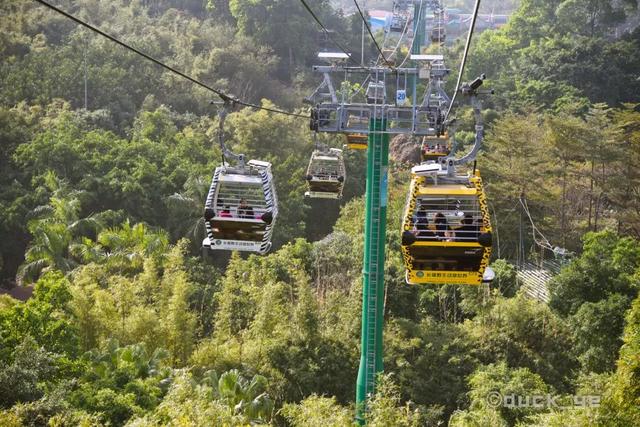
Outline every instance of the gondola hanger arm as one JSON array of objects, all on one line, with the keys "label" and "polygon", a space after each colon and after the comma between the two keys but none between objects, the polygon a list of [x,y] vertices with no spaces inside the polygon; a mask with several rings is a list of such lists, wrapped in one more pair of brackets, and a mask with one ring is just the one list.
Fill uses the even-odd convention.
[{"label": "gondola hanger arm", "polygon": [[219,123],[218,136],[218,140],[222,153],[224,165],[226,158],[231,158],[237,161],[240,168],[245,169],[245,154],[237,154],[233,152],[225,145],[224,130],[224,124],[228,115],[238,104],[237,99],[224,95],[226,96],[220,96],[223,101],[212,101],[211,104],[221,106],[218,112]]}]

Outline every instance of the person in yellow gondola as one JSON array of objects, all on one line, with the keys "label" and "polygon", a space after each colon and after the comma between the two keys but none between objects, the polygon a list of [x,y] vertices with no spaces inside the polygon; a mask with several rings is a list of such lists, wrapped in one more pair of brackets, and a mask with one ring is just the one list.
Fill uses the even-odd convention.
[{"label": "person in yellow gondola", "polygon": [[435,215],[435,219],[434,221],[436,229],[435,234],[439,240],[452,242],[455,237],[455,233],[451,229],[444,214],[439,212]]},{"label": "person in yellow gondola", "polygon": [[464,217],[461,222],[462,226],[457,229],[458,233],[456,233],[457,237],[456,241],[477,241],[479,233],[479,225],[476,221],[475,225],[472,215],[468,212]]},{"label": "person in yellow gondola", "polygon": [[420,240],[435,240],[435,234],[429,228],[429,223],[426,210],[422,208],[416,213],[416,221],[415,225],[416,233],[416,237]]}]

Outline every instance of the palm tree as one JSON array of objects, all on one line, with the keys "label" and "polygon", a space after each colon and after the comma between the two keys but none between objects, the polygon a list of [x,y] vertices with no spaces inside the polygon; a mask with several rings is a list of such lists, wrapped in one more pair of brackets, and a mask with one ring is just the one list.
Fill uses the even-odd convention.
[{"label": "palm tree", "polygon": [[203,208],[209,189],[209,182],[205,179],[201,177],[191,177],[184,183],[184,191],[180,193],[176,193],[166,198],[166,204],[168,208],[170,216],[168,225],[174,238],[186,237],[195,245],[199,247],[206,234],[205,224],[203,214]]},{"label": "palm tree", "polygon": [[232,410],[234,414],[242,414],[253,422],[268,421],[272,414],[274,403],[265,391],[267,383],[266,378],[260,375],[255,375],[249,381],[242,377],[238,370],[233,369],[223,373],[219,378],[214,371],[206,371],[202,384],[212,388],[214,398],[223,402]]},{"label": "palm tree", "polygon": [[161,380],[169,379],[171,375],[171,369],[167,367],[165,363],[168,358],[169,353],[162,348],[158,348],[149,355],[145,343],[139,343],[121,347],[117,340],[111,339],[107,341],[105,350],[94,349],[85,353],[83,359],[89,362],[90,372],[94,375],[103,380],[114,380],[119,376],[118,380],[122,380],[121,376],[126,373],[129,381],[141,378],[155,377]]},{"label": "palm tree", "polygon": [[39,224],[35,227],[30,227],[30,231],[34,237],[25,255],[25,261],[18,271],[18,281],[22,283],[33,283],[45,272],[51,270],[58,270],[67,273],[75,268],[77,264],[71,257],[69,250],[69,246],[73,237],[64,225],[64,224],[55,223],[51,224]]},{"label": "palm tree", "polygon": [[169,243],[168,237],[164,231],[153,231],[144,223],[138,223],[132,226],[127,219],[121,226],[104,230],[97,236],[97,245],[93,244],[84,245],[84,252],[96,258],[96,262],[108,264],[112,267],[121,268],[125,270],[142,268],[145,257],[153,257],[162,256],[167,250]]},{"label": "palm tree", "polygon": [[67,273],[79,265],[72,249],[74,242],[84,237],[97,234],[102,226],[100,215],[94,215],[84,218],[80,218],[81,203],[79,199],[81,192],[68,192],[64,182],[52,175],[47,177],[47,182],[53,193],[47,205],[37,207],[28,214],[28,228],[33,238],[25,254],[25,262],[18,270],[18,282],[31,283],[37,280],[42,273],[51,270],[57,270]]}]

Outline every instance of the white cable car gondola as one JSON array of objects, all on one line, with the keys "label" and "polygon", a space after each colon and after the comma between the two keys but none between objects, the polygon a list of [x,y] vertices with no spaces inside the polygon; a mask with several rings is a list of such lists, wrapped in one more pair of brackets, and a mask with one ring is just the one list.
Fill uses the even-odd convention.
[{"label": "white cable car gondola", "polygon": [[390,31],[393,32],[402,32],[405,27],[407,23],[407,17],[402,15],[398,13],[394,13],[391,20],[390,27]]},{"label": "white cable car gondola", "polygon": [[446,32],[444,28],[439,26],[432,29],[430,34],[430,38],[432,42],[433,43],[437,43],[441,44],[445,42],[446,38]]},{"label": "white cable car gondola", "polygon": [[385,104],[386,94],[385,85],[384,81],[379,81],[377,82],[369,82],[366,91],[367,104]]},{"label": "white cable car gondola", "polygon": [[236,155],[226,148],[223,141],[223,125],[229,105],[226,103],[220,115],[220,143],[224,156],[236,158],[238,166],[230,166],[225,162],[215,169],[205,206],[204,216],[207,235],[202,244],[205,250],[234,250],[256,252],[264,255],[271,247],[271,238],[278,211],[278,205],[270,163],[257,160],[250,160],[245,164],[244,155]]},{"label": "white cable car gondola", "polygon": [[333,148],[322,147],[313,151],[306,173],[306,179],[309,187],[309,191],[305,192],[305,197],[314,198],[341,199],[345,180],[345,168],[342,150]]}]

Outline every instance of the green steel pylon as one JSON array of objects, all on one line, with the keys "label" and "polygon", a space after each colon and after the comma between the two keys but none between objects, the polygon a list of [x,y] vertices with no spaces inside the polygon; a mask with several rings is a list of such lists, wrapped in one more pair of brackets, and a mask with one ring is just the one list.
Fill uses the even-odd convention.
[{"label": "green steel pylon", "polygon": [[376,374],[383,371],[383,330],[384,276],[387,197],[388,189],[388,162],[389,134],[383,133],[386,129],[386,119],[370,118],[367,157],[366,199],[365,232],[363,268],[363,292],[361,346],[361,357],[357,381],[356,400],[356,419],[363,425],[367,399],[375,390]]}]

